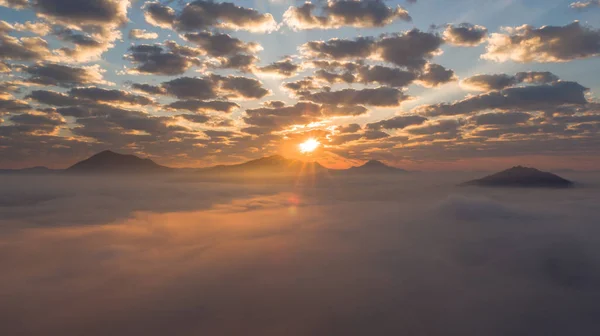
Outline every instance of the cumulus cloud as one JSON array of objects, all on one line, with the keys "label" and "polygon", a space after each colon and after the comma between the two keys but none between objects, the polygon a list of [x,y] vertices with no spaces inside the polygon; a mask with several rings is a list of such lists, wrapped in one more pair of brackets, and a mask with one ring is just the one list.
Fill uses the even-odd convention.
[{"label": "cumulus cloud", "polygon": [[412,69],[421,69],[426,65],[428,60],[441,52],[439,48],[444,42],[441,36],[434,33],[424,32],[415,29],[402,33],[384,35],[378,39],[370,37],[359,37],[352,40],[346,39],[333,39],[326,41],[311,41],[301,46],[300,49],[306,57],[330,59],[336,60],[357,59],[364,59],[381,60],[395,65]]},{"label": "cumulus cloud", "polygon": [[513,76],[505,74],[483,74],[472,76],[461,81],[462,86],[468,89],[480,91],[501,90],[505,88],[514,86],[520,83],[535,84],[546,84],[558,81],[559,79],[557,76],[549,72],[520,72]]},{"label": "cumulus cloud", "polygon": [[29,0],[0,0],[0,6],[8,7],[16,9],[22,9],[27,8],[29,4]]},{"label": "cumulus cloud", "polygon": [[585,94],[588,89],[575,82],[560,81],[549,84],[507,88],[499,91],[493,91],[479,95],[466,98],[460,101],[421,106],[414,109],[415,112],[431,116],[468,114],[489,109],[509,110],[514,109],[518,109],[541,110],[545,108],[559,106],[565,104],[584,105],[588,103]]},{"label": "cumulus cloud", "polygon": [[507,112],[505,113],[487,113],[476,116],[472,118],[477,125],[511,125],[523,123],[531,119],[532,115],[528,113],[520,112]]},{"label": "cumulus cloud", "polygon": [[240,107],[238,104],[232,102],[224,101],[212,101],[190,100],[184,100],[182,101],[177,101],[170,103],[167,107],[172,109],[183,110],[187,110],[193,112],[203,112],[212,111],[225,112],[229,113],[236,109]]},{"label": "cumulus cloud", "polygon": [[242,7],[230,2],[217,2],[201,0],[197,0],[186,4],[180,12],[176,12],[174,9],[156,2],[149,2],[144,6],[146,21],[151,24],[165,28],[169,28],[182,31],[206,30],[212,28],[216,28],[238,30],[245,30],[253,32],[271,32],[277,28],[276,22],[271,14],[262,14],[253,9]]},{"label": "cumulus cloud", "polygon": [[585,26],[576,21],[565,26],[546,26],[538,28],[528,25],[512,28],[505,28],[505,33],[494,33],[490,37],[486,52],[482,58],[500,62],[505,62],[510,60],[523,63],[534,62],[564,62],[596,56],[600,54],[600,31],[591,27]]},{"label": "cumulus cloud", "polygon": [[120,90],[111,90],[95,87],[78,87],[70,90],[69,95],[75,98],[99,102],[111,102],[145,106],[150,105],[154,103],[152,99],[142,96],[136,95]]},{"label": "cumulus cloud", "polygon": [[592,0],[588,1],[580,1],[571,3],[570,6],[572,8],[580,10],[587,9],[593,7],[600,7],[600,0]]},{"label": "cumulus cloud", "polygon": [[390,129],[390,130],[395,129],[403,129],[409,126],[416,125],[420,125],[427,121],[428,119],[424,117],[420,116],[395,116],[395,117],[385,120],[380,121],[375,123],[370,123],[366,125],[367,129],[373,130]]},{"label": "cumulus cloud", "polygon": [[129,39],[146,39],[150,40],[158,38],[158,34],[155,32],[150,32],[144,29],[131,29],[128,35]]},{"label": "cumulus cloud", "polygon": [[111,84],[102,78],[105,71],[97,64],[92,66],[80,67],[74,67],[52,63],[40,63],[29,66],[24,66],[18,69],[30,75],[29,82],[42,85],[51,85],[67,87],[95,84]]},{"label": "cumulus cloud", "polygon": [[299,98],[319,103],[334,105],[367,105],[385,107],[398,106],[403,102],[410,99],[412,97],[406,95],[399,89],[387,87],[380,87],[376,88],[353,89],[351,88],[337,91],[324,91],[312,93],[305,93]]},{"label": "cumulus cloud", "polygon": [[289,77],[293,76],[297,74],[297,72],[301,70],[301,66],[295,63],[289,58],[284,58],[284,59],[277,61],[265,66],[256,68],[256,71],[260,73],[271,74],[277,75],[283,77]]},{"label": "cumulus cloud", "polygon": [[241,98],[256,99],[261,98],[269,94],[269,90],[265,89],[259,81],[255,79],[230,75],[231,76],[212,75],[205,77],[182,77],[161,84],[168,94],[175,96],[180,99],[190,99],[201,100],[212,99],[220,97],[227,98]]},{"label": "cumulus cloud", "polygon": [[[284,23],[293,29],[297,30],[312,29],[330,29],[348,26],[360,28],[371,27],[381,27],[392,23],[397,20],[411,21],[408,11],[400,6],[396,6],[395,8],[389,7],[381,0],[362,1],[350,0],[332,0],[327,2],[321,7],[308,2],[299,7],[291,7],[284,13],[283,18]],[[313,14],[317,8],[321,15]]]},{"label": "cumulus cloud", "polygon": [[136,45],[129,48],[129,53],[125,56],[133,63],[138,65],[129,71],[136,73],[162,75],[173,75],[182,74],[193,66],[201,66],[202,63],[198,57],[203,52],[187,47],[183,47],[174,42],[169,42],[165,46],[156,44],[148,45],[149,44]]},{"label": "cumulus cloud", "polygon": [[476,46],[482,43],[486,40],[488,30],[484,27],[479,25],[475,25],[467,23],[463,23],[456,25],[447,25],[447,29],[443,32],[443,36],[447,43],[459,46],[468,46],[466,47]]}]

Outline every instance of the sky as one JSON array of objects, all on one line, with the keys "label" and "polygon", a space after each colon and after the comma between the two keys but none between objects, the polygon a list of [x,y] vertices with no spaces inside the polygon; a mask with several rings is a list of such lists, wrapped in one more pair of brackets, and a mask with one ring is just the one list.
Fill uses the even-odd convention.
[{"label": "sky", "polygon": [[[196,167],[239,162],[274,154],[318,162],[337,169],[374,159],[410,169],[431,170],[497,169],[516,164],[534,165],[538,168],[600,170],[600,80],[596,69],[600,68],[600,5],[599,1],[525,0],[312,1],[266,0],[244,1],[0,0],[0,168],[18,168],[42,165],[60,169],[104,149],[148,157],[161,164],[177,167]],[[309,156],[298,151],[298,144],[312,138],[322,145]]]}]

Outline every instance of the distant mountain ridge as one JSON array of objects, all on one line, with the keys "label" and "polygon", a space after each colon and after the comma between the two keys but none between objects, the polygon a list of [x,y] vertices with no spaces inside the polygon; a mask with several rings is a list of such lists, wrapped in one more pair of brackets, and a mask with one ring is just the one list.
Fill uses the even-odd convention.
[{"label": "distant mountain ridge", "polygon": [[287,159],[280,155],[273,155],[265,157],[245,162],[245,163],[230,165],[219,165],[198,170],[199,173],[210,174],[262,174],[266,173],[277,174],[315,174],[327,172],[328,169],[316,162],[305,162],[298,160]]},{"label": "distant mountain ridge", "polygon": [[143,159],[134,155],[120,154],[109,150],[105,150],[73,165],[65,170],[68,173],[153,173],[168,172],[172,170],[171,168],[159,165],[150,159]]},{"label": "distant mountain ridge", "polygon": [[561,188],[573,187],[574,183],[559,176],[551,173],[538,170],[538,169],[520,166],[516,166],[509,169],[487,176],[483,178],[470,181],[462,184],[464,185],[498,187],[538,187]]}]

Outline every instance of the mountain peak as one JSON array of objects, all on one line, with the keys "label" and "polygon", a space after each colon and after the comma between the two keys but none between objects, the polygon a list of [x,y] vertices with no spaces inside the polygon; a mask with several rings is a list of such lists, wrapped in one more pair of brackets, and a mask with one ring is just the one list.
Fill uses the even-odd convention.
[{"label": "mountain peak", "polygon": [[361,166],[364,167],[389,167],[389,166],[382,162],[377,160],[370,160]]},{"label": "mountain peak", "polygon": [[542,171],[535,168],[526,167],[518,165],[503,171],[487,176],[483,178],[467,182],[466,185],[493,186],[522,187],[550,187],[561,188],[573,186],[573,182],[551,173]]},{"label": "mountain peak", "polygon": [[125,172],[132,173],[141,173],[165,171],[169,170],[169,168],[159,165],[150,159],[143,159],[131,154],[122,154],[109,150],[105,150],[75,164],[66,170],[70,172],[76,172],[87,173],[91,172],[98,173],[121,173]]}]

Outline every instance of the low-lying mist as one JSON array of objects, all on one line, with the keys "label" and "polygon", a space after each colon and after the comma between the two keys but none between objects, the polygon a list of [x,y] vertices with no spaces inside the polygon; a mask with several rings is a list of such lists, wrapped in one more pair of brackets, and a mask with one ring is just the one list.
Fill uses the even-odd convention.
[{"label": "low-lying mist", "polygon": [[397,176],[336,176],[282,180],[220,181],[216,183],[174,176],[123,177],[77,176],[0,176],[0,334],[7,335],[459,335],[600,335],[600,284],[600,175],[588,174],[565,176],[581,183],[572,189],[528,189],[456,187],[479,174],[448,174],[411,173]]}]

